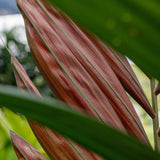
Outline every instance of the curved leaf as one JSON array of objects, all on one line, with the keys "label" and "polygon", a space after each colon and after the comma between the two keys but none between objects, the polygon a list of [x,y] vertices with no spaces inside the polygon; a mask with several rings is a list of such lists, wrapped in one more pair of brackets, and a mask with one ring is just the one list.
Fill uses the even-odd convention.
[{"label": "curved leaf", "polygon": [[123,160],[128,160],[126,159],[133,160],[160,160],[160,154],[155,152],[150,148],[134,138],[126,135],[108,126],[104,125],[104,124],[81,113],[78,113],[64,106],[65,105],[58,101],[53,99],[47,98],[44,100],[32,94],[28,94],[23,92],[18,91],[13,88],[4,86],[0,86],[0,105],[5,106],[14,111],[24,114],[28,118],[36,121],[49,127],[63,135],[67,136],[87,148],[92,150],[105,158],[109,160],[116,160],[114,159]]}]

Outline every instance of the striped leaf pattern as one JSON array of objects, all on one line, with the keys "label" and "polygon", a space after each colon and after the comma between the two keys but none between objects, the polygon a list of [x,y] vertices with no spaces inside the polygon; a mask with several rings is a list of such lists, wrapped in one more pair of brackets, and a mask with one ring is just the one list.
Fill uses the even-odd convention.
[{"label": "striped leaf pattern", "polygon": [[[27,0],[29,1],[18,0],[18,5],[25,19],[27,36],[33,56],[40,70],[50,86],[59,99],[71,105],[81,109],[85,112],[95,117],[101,121],[110,125],[124,132],[128,131],[144,142],[149,143],[146,135],[137,114],[117,76],[109,64],[104,57],[103,53],[95,45],[92,41],[72,20],[55,8],[54,8],[39,0]],[[154,117],[154,113],[149,109],[150,116]]]},{"label": "striped leaf pattern", "polygon": [[45,157],[32,146],[26,141],[21,137],[12,131],[10,131],[11,139],[13,146],[14,149],[16,153],[19,160],[48,160]]},{"label": "striped leaf pattern", "polygon": [[[51,159],[66,160],[83,160],[87,159],[94,160],[101,160],[102,158],[78,145],[77,144],[66,137],[64,137],[55,132],[54,132],[50,129],[35,122],[30,120],[28,120],[29,123],[35,135],[42,146]],[[32,92],[41,97],[40,93],[39,92],[36,88],[32,82],[29,78],[25,71],[21,65],[13,55],[11,57],[12,62],[12,66],[14,70],[15,75],[18,87],[24,90],[27,90]]]}]

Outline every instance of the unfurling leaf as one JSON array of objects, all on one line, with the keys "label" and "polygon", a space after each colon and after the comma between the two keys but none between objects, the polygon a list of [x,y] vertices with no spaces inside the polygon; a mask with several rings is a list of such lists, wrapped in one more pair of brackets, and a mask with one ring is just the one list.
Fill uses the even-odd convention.
[{"label": "unfurling leaf", "polygon": [[76,24],[66,16],[65,16],[56,9],[39,0],[28,0],[27,2],[23,0],[18,0],[18,5],[25,19],[27,35],[30,47],[34,58],[40,70],[50,86],[58,98],[72,106],[74,106],[82,109],[87,113],[108,124],[125,132],[124,127],[131,133],[147,144],[148,143],[148,139],[141,123],[134,108],[131,103],[123,87],[112,69],[104,58],[103,54],[96,48],[94,44],[80,28],[78,28]]},{"label": "unfurling leaf", "polygon": [[155,117],[155,114],[149,103],[143,90],[133,70],[125,56],[123,56],[118,53],[112,49],[108,47],[101,41],[97,38],[89,34],[87,34],[90,39],[94,44],[100,52],[101,52],[105,59],[113,70],[122,84],[126,91],[140,104],[149,115],[153,118]]},{"label": "unfurling leaf", "polygon": [[[66,160],[79,160],[83,159],[92,160],[102,160],[102,158],[78,145],[67,138],[68,137],[65,138],[57,133],[52,131],[52,130],[33,121],[29,120],[28,121],[35,135],[42,146],[51,159]],[[13,55],[12,56],[12,66],[14,70],[15,75],[18,87],[25,90],[31,91],[37,95],[41,97],[41,96],[39,92],[34,85],[30,79],[21,65]]]},{"label": "unfurling leaf", "polygon": [[45,157],[32,146],[26,141],[21,137],[12,131],[10,131],[11,136],[11,140],[15,151],[19,160],[48,160]]}]

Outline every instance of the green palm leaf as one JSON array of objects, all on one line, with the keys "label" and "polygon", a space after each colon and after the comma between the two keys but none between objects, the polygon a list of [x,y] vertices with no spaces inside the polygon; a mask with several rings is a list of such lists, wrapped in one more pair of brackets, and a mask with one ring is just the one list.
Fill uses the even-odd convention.
[{"label": "green palm leaf", "polygon": [[16,112],[22,113],[28,118],[35,120],[70,138],[89,149],[90,149],[99,154],[105,158],[109,160],[113,160],[117,159],[120,160],[124,160],[128,159],[133,160],[137,159],[138,160],[158,160],[160,157],[160,155],[147,146],[143,144],[135,138],[125,135],[114,129],[107,126],[100,122],[82,114],[66,108],[65,105],[58,101],[53,99],[45,98],[45,100],[40,99],[34,95],[21,92],[16,89],[8,87],[0,86],[0,102],[1,106],[5,106]]},{"label": "green palm leaf", "polygon": [[156,0],[141,0],[143,1],[133,0],[128,1],[126,0],[100,0],[96,1],[90,0],[83,0],[79,1],[71,0],[47,0],[61,9],[65,12],[78,23],[101,38],[104,41],[122,53],[130,58],[144,71],[160,80],[160,75],[159,73],[160,65],[159,61],[160,57],[159,53],[160,49],[160,17],[160,2]]}]

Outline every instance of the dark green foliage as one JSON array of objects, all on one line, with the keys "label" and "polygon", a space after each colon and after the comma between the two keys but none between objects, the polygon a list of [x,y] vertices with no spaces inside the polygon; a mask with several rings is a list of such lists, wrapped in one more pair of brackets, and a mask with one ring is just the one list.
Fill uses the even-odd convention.
[{"label": "dark green foliage", "polygon": [[160,42],[160,6],[160,2],[157,0],[97,0],[83,0],[79,1],[71,0],[44,0],[51,3],[59,8],[63,11],[73,19],[80,25],[95,34],[122,54],[126,55],[140,67],[144,71],[160,80],[160,76],[159,72],[160,68],[159,58]]},{"label": "dark green foliage", "polygon": [[[160,155],[136,139],[130,136],[124,134],[114,129],[113,129],[102,123],[81,113],[76,112],[68,108],[63,104],[57,100],[48,98],[42,99],[37,97],[32,94],[25,94],[22,92],[17,91],[17,89],[5,87],[4,91],[4,86],[0,86],[0,98],[1,96],[0,102],[1,106],[4,105],[15,112],[19,112],[26,115],[26,117],[36,121],[49,127],[56,131],[57,131],[63,135],[65,135],[81,144],[86,147],[94,151],[103,157],[109,160],[128,160],[126,159],[133,160],[159,160]],[[7,100],[10,99],[10,101]]]}]

